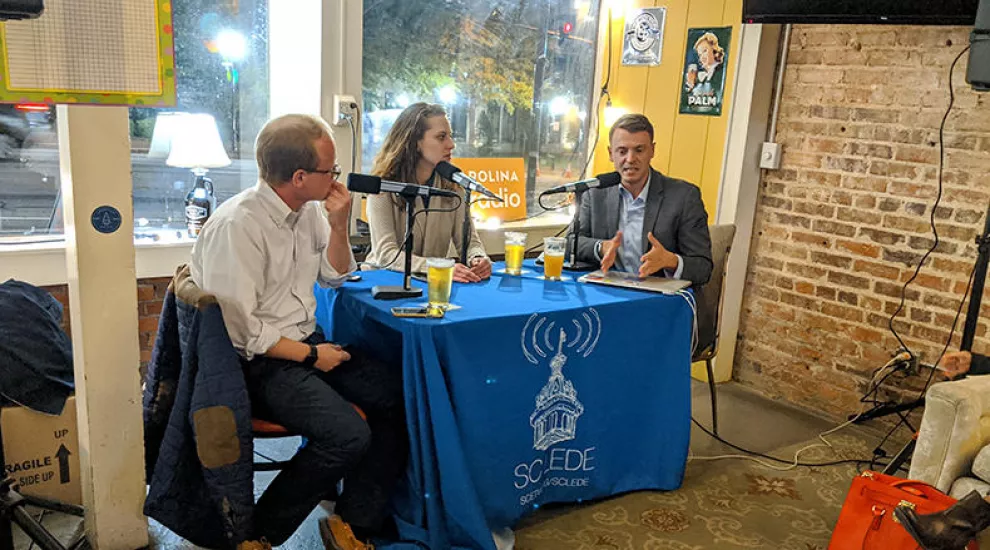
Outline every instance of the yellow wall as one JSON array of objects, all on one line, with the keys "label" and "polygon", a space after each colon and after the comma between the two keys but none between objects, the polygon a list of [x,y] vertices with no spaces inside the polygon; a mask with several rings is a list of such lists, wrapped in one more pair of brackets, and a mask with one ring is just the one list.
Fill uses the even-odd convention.
[{"label": "yellow wall", "polygon": [[[742,0],[605,0],[605,9],[611,6],[612,58],[609,90],[613,107],[623,107],[630,112],[640,112],[648,116],[655,128],[656,153],[652,164],[654,168],[668,175],[695,183],[701,188],[706,209],[712,222],[719,188],[728,116],[736,67],[736,52],[740,32]],[[719,117],[678,114],[679,100],[688,28],[731,26],[733,31],[726,61],[726,80],[722,113]],[[666,20],[660,65],[655,67],[621,66],[621,58],[625,12],[634,8],[667,7]],[[604,101],[600,113],[600,137],[594,160],[595,174],[613,170],[607,151],[608,131],[604,119]],[[608,64],[608,52],[606,47],[603,63]],[[608,69],[607,65],[603,71],[603,79]]]}]

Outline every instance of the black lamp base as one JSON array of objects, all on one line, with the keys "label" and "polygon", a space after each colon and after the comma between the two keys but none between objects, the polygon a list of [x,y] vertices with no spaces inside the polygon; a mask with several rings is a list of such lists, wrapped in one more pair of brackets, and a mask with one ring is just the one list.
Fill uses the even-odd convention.
[{"label": "black lamp base", "polygon": [[422,296],[423,292],[421,288],[414,287],[407,289],[402,286],[385,286],[377,285],[372,288],[372,298],[380,300],[393,300],[407,298],[413,298]]}]

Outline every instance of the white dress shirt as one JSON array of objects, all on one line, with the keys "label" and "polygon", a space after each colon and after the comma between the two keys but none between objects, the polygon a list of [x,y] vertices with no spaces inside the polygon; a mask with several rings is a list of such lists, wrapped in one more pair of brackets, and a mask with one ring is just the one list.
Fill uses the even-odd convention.
[{"label": "white dress shirt", "polygon": [[[204,226],[192,251],[191,276],[198,286],[217,297],[231,341],[240,354],[248,359],[265,353],[283,337],[300,342],[316,330],[314,283],[338,287],[348,275],[339,273],[330,264],[327,257],[330,229],[324,209],[318,201],[308,202],[297,212],[293,212],[266,182],[259,181],[255,187],[244,190],[221,205]],[[352,254],[348,273],[357,268]]]}]

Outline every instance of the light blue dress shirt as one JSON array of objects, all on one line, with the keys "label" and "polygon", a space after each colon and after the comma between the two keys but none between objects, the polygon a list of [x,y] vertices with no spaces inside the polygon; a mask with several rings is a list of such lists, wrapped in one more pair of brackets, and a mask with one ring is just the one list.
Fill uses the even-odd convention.
[{"label": "light blue dress shirt", "polygon": [[[640,259],[645,253],[642,240],[647,198],[649,194],[650,181],[652,177],[651,175],[636,199],[624,186],[620,187],[621,205],[619,221],[619,229],[623,234],[622,241],[616,256],[614,269],[624,272],[637,273],[641,265]],[[683,270],[683,262],[680,255],[676,255],[678,264],[676,270],[663,270],[666,277],[680,278]]]}]

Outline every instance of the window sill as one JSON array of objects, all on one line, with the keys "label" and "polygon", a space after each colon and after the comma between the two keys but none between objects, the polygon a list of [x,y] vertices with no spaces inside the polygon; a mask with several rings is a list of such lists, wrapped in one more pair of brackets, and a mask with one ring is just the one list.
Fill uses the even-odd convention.
[{"label": "window sill", "polygon": [[[12,278],[40,286],[67,284],[67,277],[64,241],[26,242],[22,244],[0,243],[0,282]],[[151,242],[141,238],[135,244],[135,263],[137,278],[172,277],[178,265],[189,262],[194,241],[190,239],[178,240],[170,242]],[[541,216],[517,222],[507,222],[496,228],[479,227],[479,235],[488,253],[499,255],[504,247],[504,231],[522,231],[528,234],[528,246],[533,247],[542,242],[543,237],[557,235],[570,221],[570,216],[561,214],[546,214]]]},{"label": "window sill", "polygon": [[[67,284],[67,275],[64,242],[45,242],[28,244],[8,244],[0,245],[0,282],[12,278],[40,286]],[[173,276],[178,265],[188,262],[191,256],[193,240],[168,243],[141,242],[135,243],[135,266],[138,279]]]}]

